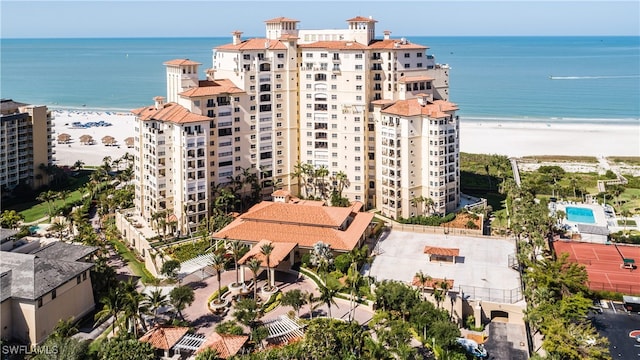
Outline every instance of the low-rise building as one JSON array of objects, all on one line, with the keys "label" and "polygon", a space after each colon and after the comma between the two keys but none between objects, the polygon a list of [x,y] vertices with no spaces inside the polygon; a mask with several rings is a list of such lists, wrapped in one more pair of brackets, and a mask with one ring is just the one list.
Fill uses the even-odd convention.
[{"label": "low-rise building", "polygon": [[61,319],[79,319],[93,310],[95,306],[92,289],[90,273],[93,264],[86,261],[98,248],[55,242],[27,254],[2,251],[0,265],[0,298],[1,338],[31,344],[38,344],[43,342]]}]

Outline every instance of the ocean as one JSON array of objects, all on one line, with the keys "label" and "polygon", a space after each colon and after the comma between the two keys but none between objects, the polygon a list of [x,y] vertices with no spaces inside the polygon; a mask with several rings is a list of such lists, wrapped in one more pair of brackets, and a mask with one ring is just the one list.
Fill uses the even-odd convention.
[{"label": "ocean", "polygon": [[[407,36],[408,41],[428,46],[428,53],[434,55],[437,62],[450,64],[450,100],[458,104],[462,121],[499,121],[568,122],[578,123],[607,122],[640,124],[640,37],[427,37]],[[1,39],[0,44],[0,96],[23,102],[47,105],[52,108],[126,111],[151,104],[154,96],[166,94],[164,61],[185,57],[202,63],[201,70],[212,67],[212,51],[214,47],[231,42],[231,36],[206,38],[39,39]]]}]

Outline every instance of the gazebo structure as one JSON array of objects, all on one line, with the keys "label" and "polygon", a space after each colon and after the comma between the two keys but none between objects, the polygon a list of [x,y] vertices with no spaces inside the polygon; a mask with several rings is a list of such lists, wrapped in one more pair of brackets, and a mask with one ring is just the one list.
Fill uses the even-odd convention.
[{"label": "gazebo structure", "polygon": [[86,134],[79,137],[81,145],[91,145],[95,144],[95,141],[91,135]]},{"label": "gazebo structure", "polygon": [[278,242],[274,242],[263,239],[256,244],[241,258],[238,261],[241,267],[240,276],[240,282],[244,284],[245,264],[252,258],[258,258],[261,262],[261,266],[265,268],[267,267],[266,257],[262,254],[261,249],[264,244],[272,244],[273,249],[269,257],[270,276],[269,277],[271,280],[269,285],[274,287],[275,283],[274,279],[275,277],[275,269],[283,263],[289,262],[288,267],[293,265],[295,251],[297,248],[298,243]]},{"label": "gazebo structure", "polygon": [[124,141],[125,145],[129,148],[133,148],[134,146],[134,138],[132,137],[128,137],[124,139]]},{"label": "gazebo structure", "polygon": [[216,351],[218,357],[226,359],[237,354],[248,340],[248,336],[240,335],[220,334],[216,332],[212,332],[206,339],[197,350],[196,354],[200,353],[210,348]]},{"label": "gazebo structure", "polygon": [[139,341],[149,343],[154,349],[163,350],[164,356],[165,357],[173,356],[170,351],[183,337],[188,332],[189,328],[185,327],[171,327],[155,326],[140,338]]},{"label": "gazebo structure", "polygon": [[62,133],[58,135],[57,142],[59,144],[67,144],[69,143],[71,139],[71,135],[66,133]]},{"label": "gazebo structure", "polygon": [[456,263],[456,259],[459,255],[459,249],[455,248],[443,248],[439,247],[425,246],[424,253],[429,255],[429,261],[436,261],[451,262]]}]

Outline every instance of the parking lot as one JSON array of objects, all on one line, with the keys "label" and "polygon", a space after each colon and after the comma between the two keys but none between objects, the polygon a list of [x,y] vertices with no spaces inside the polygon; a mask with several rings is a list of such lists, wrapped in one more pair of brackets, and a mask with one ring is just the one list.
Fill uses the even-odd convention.
[{"label": "parking lot", "polygon": [[640,314],[634,313],[627,313],[621,303],[616,303],[609,301],[604,301],[601,308],[602,313],[594,312],[591,316],[592,322],[600,334],[608,338],[610,343],[609,349],[613,359],[623,359],[627,360],[640,359],[640,343],[633,338],[629,337],[629,333],[633,330],[640,330]]}]

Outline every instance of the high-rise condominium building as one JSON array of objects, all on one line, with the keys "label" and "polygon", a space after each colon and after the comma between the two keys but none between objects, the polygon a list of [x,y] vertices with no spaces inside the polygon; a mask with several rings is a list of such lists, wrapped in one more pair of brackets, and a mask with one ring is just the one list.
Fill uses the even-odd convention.
[{"label": "high-rise condominium building", "polygon": [[[375,19],[358,17],[347,20],[347,28],[334,30],[299,30],[297,20],[280,17],[266,21],[266,38],[243,39],[240,31],[232,32],[232,42],[213,49],[213,68],[205,70],[206,80],[199,80],[199,63],[184,59],[167,61],[167,103],[162,99],[144,117],[139,117],[136,169],[140,175],[135,205],[148,217],[160,209],[172,210],[178,224],[195,224],[207,211],[215,188],[248,169],[256,172],[267,197],[276,186],[298,194],[319,196],[316,184],[298,184],[297,163],[325,169],[322,181],[335,185],[339,174],[347,179],[342,195],[363,202],[366,208],[378,208],[386,215],[394,218],[411,216],[426,212],[444,213],[455,209],[459,201],[459,153],[456,105],[448,101],[448,66],[437,64],[426,46],[414,44],[404,38],[392,39],[386,30],[382,39],[375,39]],[[148,171],[159,171],[158,163],[179,157],[183,160],[172,163],[174,178],[163,193],[159,184],[164,183]],[[152,134],[142,130],[151,125],[176,128],[170,146],[167,134],[154,142]],[[177,134],[199,135],[190,148],[174,141]],[[199,120],[184,122],[168,119],[173,111],[187,114]],[[190,168],[189,150],[203,155],[195,157]],[[190,173],[196,183],[190,184]],[[159,150],[161,140],[165,150]]]},{"label": "high-rise condominium building", "polygon": [[49,178],[45,169],[53,163],[53,156],[52,127],[51,115],[46,106],[37,106],[16,102],[10,99],[1,99],[0,104],[0,186],[3,192],[13,189],[20,183],[35,188],[49,183]]}]

